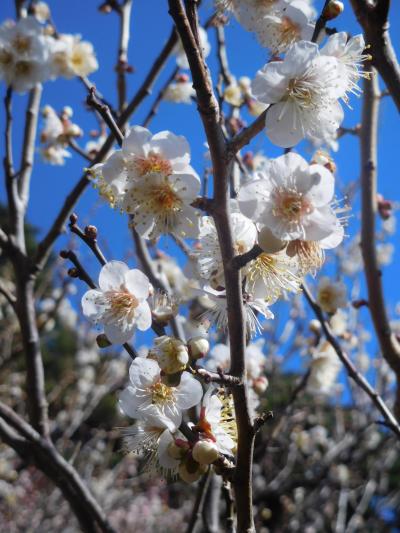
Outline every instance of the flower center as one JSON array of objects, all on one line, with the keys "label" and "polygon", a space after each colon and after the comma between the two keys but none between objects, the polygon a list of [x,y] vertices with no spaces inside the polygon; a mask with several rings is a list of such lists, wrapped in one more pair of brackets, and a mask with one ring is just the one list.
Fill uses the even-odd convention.
[{"label": "flower center", "polygon": [[160,381],[152,384],[149,388],[151,394],[151,398],[152,404],[158,405],[167,403],[174,400],[174,391],[172,387],[169,387]]},{"label": "flower center", "polygon": [[297,191],[279,187],[274,190],[272,195],[275,201],[275,206],[273,210],[274,216],[281,218],[289,222],[299,222],[303,216],[310,214],[313,210],[313,206],[305,196]]},{"label": "flower center", "polygon": [[330,287],[326,287],[326,288],[320,290],[318,294],[318,298],[319,302],[323,307],[327,306],[333,302],[335,298],[335,296],[334,292]]},{"label": "flower center", "polygon": [[21,35],[17,35],[13,41],[13,46],[16,51],[20,54],[22,54],[30,50],[31,45],[31,41],[30,37]]},{"label": "flower center", "polygon": [[165,159],[160,155],[156,153],[150,151],[147,157],[136,157],[134,161],[134,166],[139,175],[142,177],[150,173],[159,173],[163,175],[168,176],[172,173],[172,167],[169,161]]},{"label": "flower center", "polygon": [[6,66],[11,64],[12,62],[12,54],[9,52],[5,50],[0,50],[0,65]]},{"label": "flower center", "polygon": [[116,314],[126,314],[132,310],[138,307],[139,303],[138,299],[133,295],[131,293],[119,291],[109,291],[106,293],[110,303],[111,311]]},{"label": "flower center", "polygon": [[291,257],[297,256],[302,274],[309,272],[314,272],[318,269],[321,268],[324,262],[324,253],[318,242],[310,241],[295,240],[290,242],[287,248],[287,254]]},{"label": "flower center", "polygon": [[32,69],[31,68],[31,64],[27,61],[20,61],[16,63],[15,67],[15,71],[17,75],[18,76],[22,76],[29,75]]},{"label": "flower center", "polygon": [[176,211],[180,209],[182,202],[171,186],[168,182],[167,182],[155,187],[152,190],[153,202],[157,211],[166,212]]},{"label": "flower center", "polygon": [[291,98],[295,100],[297,104],[301,107],[309,107],[315,105],[316,99],[316,90],[311,81],[305,77],[298,78],[294,78],[290,80],[287,89],[287,99]]}]

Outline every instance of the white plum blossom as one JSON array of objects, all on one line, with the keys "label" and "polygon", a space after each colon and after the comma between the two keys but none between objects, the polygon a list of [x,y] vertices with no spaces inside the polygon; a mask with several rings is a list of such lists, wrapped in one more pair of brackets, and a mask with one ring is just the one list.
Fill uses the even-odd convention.
[{"label": "white plum blossom", "polygon": [[[176,57],[176,62],[179,67],[183,69],[189,69],[189,64],[180,38],[179,41],[173,49],[173,53]],[[199,37],[200,45],[204,58],[208,56],[211,50],[211,46],[209,42],[207,32],[201,25],[198,29],[198,33]]]},{"label": "white plum blossom", "polygon": [[[208,318],[211,324],[216,326],[218,330],[226,330],[228,326],[227,300],[225,291],[218,291],[209,286],[204,286],[203,289],[199,289],[198,292],[203,294],[210,303],[210,307],[204,312],[204,318]],[[275,318],[268,306],[268,302],[260,298],[254,298],[249,294],[244,297],[243,305],[247,332],[250,338],[263,329],[258,316],[259,315],[266,319],[271,319]]]},{"label": "white plum blossom", "polygon": [[161,369],[167,374],[173,374],[184,370],[189,360],[189,354],[186,345],[180,339],[164,335],[155,339],[153,348],[149,351],[149,356],[157,361]]},{"label": "white plum blossom", "polygon": [[239,193],[239,202],[240,208],[245,215],[250,216],[262,227],[267,226],[276,238],[284,240],[295,240],[320,241],[338,233],[340,224],[331,205],[334,193],[334,178],[330,171],[320,165],[309,165],[302,157],[297,154],[290,152],[273,160],[271,159],[263,172],[258,173],[258,179],[248,181],[241,189]]},{"label": "white plum blossom", "polygon": [[129,417],[145,421],[149,424],[159,426],[160,422],[171,431],[175,431],[181,424],[183,411],[199,403],[202,396],[202,385],[186,371],[182,373],[179,386],[169,387],[162,382],[160,374],[160,368],[156,361],[139,357],[132,362],[129,373],[130,383],[126,389],[121,393],[119,403],[122,410]]},{"label": "white plum blossom", "polygon": [[[256,379],[262,375],[265,364],[265,356],[262,349],[264,345],[264,339],[259,339],[256,341],[248,344],[245,351],[247,378],[250,381]],[[213,346],[206,361],[205,366],[208,369],[215,372],[218,367],[225,371],[229,370],[230,360],[230,349],[228,345],[222,343],[218,343]]]},{"label": "white plum blossom", "polygon": [[291,292],[295,293],[300,292],[301,278],[298,274],[298,264],[295,258],[289,258],[284,251],[274,254],[262,253],[254,260],[249,263],[246,267],[246,290],[256,298],[263,298],[270,304],[275,302],[284,292]]},{"label": "white plum blossom", "polygon": [[122,149],[114,152],[104,165],[99,165],[97,170],[110,187],[117,204],[124,211],[134,216],[132,222],[139,234],[146,238],[155,238],[161,234],[172,233],[187,237],[196,237],[198,232],[198,213],[191,205],[196,198],[200,188],[200,179],[190,164],[190,148],[185,138],[165,130],[153,136],[150,131],[139,126],[135,126],[128,133],[122,142]]},{"label": "white plum blossom", "polygon": [[85,77],[92,73],[98,69],[98,65],[93,46],[89,41],[82,41],[80,35],[60,34],[57,39],[50,38],[52,47],[50,60],[53,78],[59,76],[70,79],[76,76]]},{"label": "white plum blossom", "polygon": [[337,58],[338,79],[339,83],[337,97],[342,98],[347,104],[349,100],[348,92],[358,96],[363,92],[357,83],[361,77],[370,79],[371,73],[363,70],[363,62],[370,60],[373,56],[363,53],[366,47],[364,38],[362,34],[349,38],[347,32],[337,32],[330,36],[324,46],[320,51],[321,55],[333,57]]},{"label": "white plum blossom", "polygon": [[48,42],[43,33],[41,25],[36,18],[32,16],[19,19],[16,23],[7,21],[0,26],[0,79],[4,79],[5,83],[10,86],[18,93],[23,93],[29,90],[39,83],[46,81],[50,76],[49,62],[48,60],[50,52]]},{"label": "white plum blossom", "polygon": [[[224,286],[223,269],[223,263],[215,224],[212,217],[205,216],[201,218],[199,238],[199,244],[195,252],[198,263],[199,274],[206,279],[211,279],[222,286]],[[233,212],[230,217],[234,244],[235,254],[242,254],[251,250],[255,243],[257,238],[257,230],[255,224],[248,218],[241,213]]]},{"label": "white plum blossom", "polygon": [[317,347],[312,355],[312,360],[310,370],[310,375],[307,384],[307,389],[311,392],[319,394],[326,394],[330,393],[335,383],[342,366],[340,361],[334,349],[330,343],[325,340],[321,345]]},{"label": "white plum blossom", "polygon": [[287,51],[290,46],[294,43],[301,40],[309,41],[312,37],[314,29],[314,25],[310,22],[313,14],[312,10],[307,2],[300,0],[295,0],[291,2],[274,9],[263,17],[257,20],[254,25],[254,29],[261,45],[271,50],[272,56],[277,56]]},{"label": "white plum blossom", "polygon": [[128,452],[143,456],[145,460],[145,465],[144,470],[151,473],[157,472],[167,479],[175,477],[177,473],[180,461],[172,457],[168,452],[168,447],[175,441],[170,430],[163,424],[162,420],[151,421],[153,422],[139,421],[134,425],[123,429],[122,432],[125,447]]},{"label": "white plum blossom", "polygon": [[193,88],[193,84],[186,75],[180,75],[175,78],[175,81],[169,84],[163,96],[164,100],[169,102],[191,104],[194,96],[195,98],[195,91]]},{"label": "white plum blossom", "polygon": [[103,325],[105,334],[111,343],[126,343],[133,335],[135,328],[144,331],[151,327],[152,320],[150,307],[147,301],[150,289],[150,285],[147,276],[137,269],[130,270],[125,263],[118,261],[110,261],[102,267],[99,277],[99,289],[92,289],[86,292],[82,298],[82,307],[84,315],[94,323]]},{"label": "white plum blossom", "polygon": [[319,281],[317,292],[317,301],[320,307],[325,311],[332,314],[342,307],[346,307],[347,303],[347,288],[343,281],[333,280],[326,276],[324,276]]},{"label": "white plum blossom", "polygon": [[236,448],[236,438],[235,423],[232,417],[233,413],[226,413],[226,408],[224,411],[224,402],[229,403],[230,397],[224,398],[219,395],[214,387],[210,386],[203,397],[200,413],[200,418],[196,428],[204,433],[205,437],[214,442],[219,452],[223,454],[232,456]]},{"label": "white plum blossom", "polygon": [[252,91],[254,95],[260,102],[270,105],[266,114],[266,133],[271,142],[282,147],[289,147],[294,146],[308,135],[319,138],[336,131],[343,119],[343,111],[337,99],[339,94],[339,80],[338,61],[334,56],[320,55],[317,44],[306,41],[300,41],[291,46],[282,61],[273,61],[266,64],[257,74],[252,84]]}]

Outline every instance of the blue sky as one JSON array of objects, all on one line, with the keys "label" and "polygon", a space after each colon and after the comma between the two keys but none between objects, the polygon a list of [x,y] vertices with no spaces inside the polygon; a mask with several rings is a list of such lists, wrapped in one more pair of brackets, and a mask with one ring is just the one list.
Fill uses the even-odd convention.
[{"label": "blue sky", "polygon": [[[116,76],[114,69],[116,61],[118,34],[118,16],[114,13],[105,16],[97,11],[100,0],[58,0],[49,2],[57,29],[62,33],[79,33],[94,45],[101,68],[90,77],[101,93],[112,102],[116,102]],[[128,97],[134,94],[170,33],[171,23],[166,0],[134,0],[133,5],[129,61],[136,71],[129,76]],[[40,229],[41,234],[48,228],[61,206],[65,196],[79,178],[86,163],[75,155],[62,167],[54,167],[43,164],[37,156],[32,179],[31,199],[28,215],[30,221]],[[90,222],[98,226],[103,244],[109,258],[122,259],[133,249],[124,217],[99,202],[95,191],[88,189],[75,208],[83,225]],[[390,98],[386,96],[381,104],[379,154],[379,192],[389,199],[397,200],[400,196],[400,181],[398,177],[398,140],[400,136],[398,113]],[[154,132],[167,129],[187,137],[191,145],[193,165],[201,175],[204,165],[205,138],[195,105],[163,103],[150,128]],[[253,35],[245,31],[232,19],[226,28],[226,38],[231,71],[238,77],[245,75],[252,78],[267,60],[267,53],[257,43]],[[79,142],[84,146],[89,131],[97,126],[94,116],[84,109],[85,89],[78,80],[61,80],[45,83],[42,102],[59,110],[67,104],[75,110],[73,120],[81,126],[86,136]],[[359,173],[359,155],[357,138],[345,135],[335,158],[338,167],[337,182],[344,184],[357,178]],[[152,94],[146,100],[140,111],[132,117],[131,124],[140,124],[157,95],[158,89],[176,66],[173,56],[168,62]],[[393,307],[399,298],[393,288],[397,286],[398,269],[395,265],[399,259],[397,251],[392,265],[384,269],[384,281],[389,305]],[[15,113],[15,149],[17,155],[20,150],[26,97],[16,95],[14,99]],[[345,1],[345,11],[335,22],[334,26],[339,30],[345,30],[352,34],[361,33],[348,2]],[[264,134],[259,134],[252,146],[253,151],[261,150],[268,156],[279,156],[282,150],[270,144]],[[350,103],[354,110],[346,109],[343,126],[352,127],[358,123],[360,115],[360,101],[354,96]],[[400,11],[392,2],[391,29],[392,36],[400,35]],[[0,8],[0,21],[14,16],[14,1],[2,0]],[[209,33],[212,49],[208,62],[213,72],[217,72],[215,33],[213,29]],[[356,199],[353,208],[353,215],[347,233],[353,235],[359,229],[358,207],[360,202]],[[211,11],[211,0],[205,0],[201,9],[201,20],[206,20]],[[57,250],[65,246],[67,237],[61,237],[57,244]],[[307,157],[311,153],[301,145],[297,150]],[[4,124],[3,106],[0,106],[0,124]],[[5,198],[3,183],[0,192],[2,202]],[[0,85],[1,97],[5,92],[5,85]],[[363,310],[364,317],[368,321],[368,310]],[[314,3],[318,9],[323,2],[318,1]],[[92,271],[96,276],[96,267]]]}]

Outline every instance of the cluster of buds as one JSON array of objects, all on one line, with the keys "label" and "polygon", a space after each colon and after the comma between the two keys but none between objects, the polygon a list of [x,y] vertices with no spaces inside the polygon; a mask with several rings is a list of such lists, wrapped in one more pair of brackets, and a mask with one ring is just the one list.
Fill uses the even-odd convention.
[{"label": "cluster of buds", "polygon": [[176,386],[180,381],[181,374],[187,367],[190,362],[205,356],[209,350],[209,344],[206,338],[200,337],[196,337],[192,338],[186,343],[179,339],[171,336],[164,335],[154,339],[154,345],[149,352],[148,357],[155,360],[161,368],[162,382],[169,386]]}]

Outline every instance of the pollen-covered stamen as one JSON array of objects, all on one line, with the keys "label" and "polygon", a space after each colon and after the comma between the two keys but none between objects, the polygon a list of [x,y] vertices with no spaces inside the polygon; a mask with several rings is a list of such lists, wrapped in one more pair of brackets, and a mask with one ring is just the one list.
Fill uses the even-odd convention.
[{"label": "pollen-covered stamen", "polygon": [[283,16],[280,23],[274,24],[271,30],[271,34],[275,37],[276,41],[276,45],[273,50],[275,53],[279,53],[283,50],[287,49],[289,46],[300,38],[301,32],[299,25],[295,23],[291,18]]},{"label": "pollen-covered stamen", "polygon": [[106,291],[97,303],[105,306],[105,310],[103,314],[102,320],[106,320],[108,323],[123,327],[132,316],[139,305],[138,299],[132,294],[124,290],[118,291],[112,290],[114,291]]},{"label": "pollen-covered stamen", "polygon": [[151,394],[151,403],[154,405],[164,405],[167,403],[174,402],[175,398],[174,391],[173,387],[169,387],[161,382],[162,381],[158,381],[149,386],[149,390]]},{"label": "pollen-covered stamen", "polygon": [[300,270],[303,275],[309,272],[315,274],[317,270],[321,268],[325,259],[325,254],[318,242],[310,241],[294,240],[289,243],[287,249],[286,253],[291,257],[297,256],[299,262]]},{"label": "pollen-covered stamen", "polygon": [[301,279],[291,271],[289,261],[286,262],[282,259],[271,254],[263,253],[250,263],[247,278],[247,285],[252,292],[256,283],[260,279],[263,281],[269,292],[269,300],[275,300],[281,295],[282,291],[299,292],[300,289]]},{"label": "pollen-covered stamen", "polygon": [[152,189],[152,197],[153,203],[157,211],[164,213],[167,213],[172,211],[176,211],[180,209],[182,205],[182,201],[176,193],[169,182],[166,182]]},{"label": "pollen-covered stamen", "polygon": [[146,157],[141,157],[137,156],[133,161],[133,165],[137,173],[142,177],[147,175],[151,173],[159,173],[165,176],[171,175],[173,170],[170,162],[162,157],[161,155],[150,151]]},{"label": "pollen-covered stamen", "polygon": [[309,214],[313,211],[313,207],[309,200],[301,193],[293,189],[289,189],[281,187],[276,187],[272,192],[272,197],[274,201],[274,206],[273,211],[274,216],[279,217],[288,222],[294,222],[299,223],[304,216]]}]

